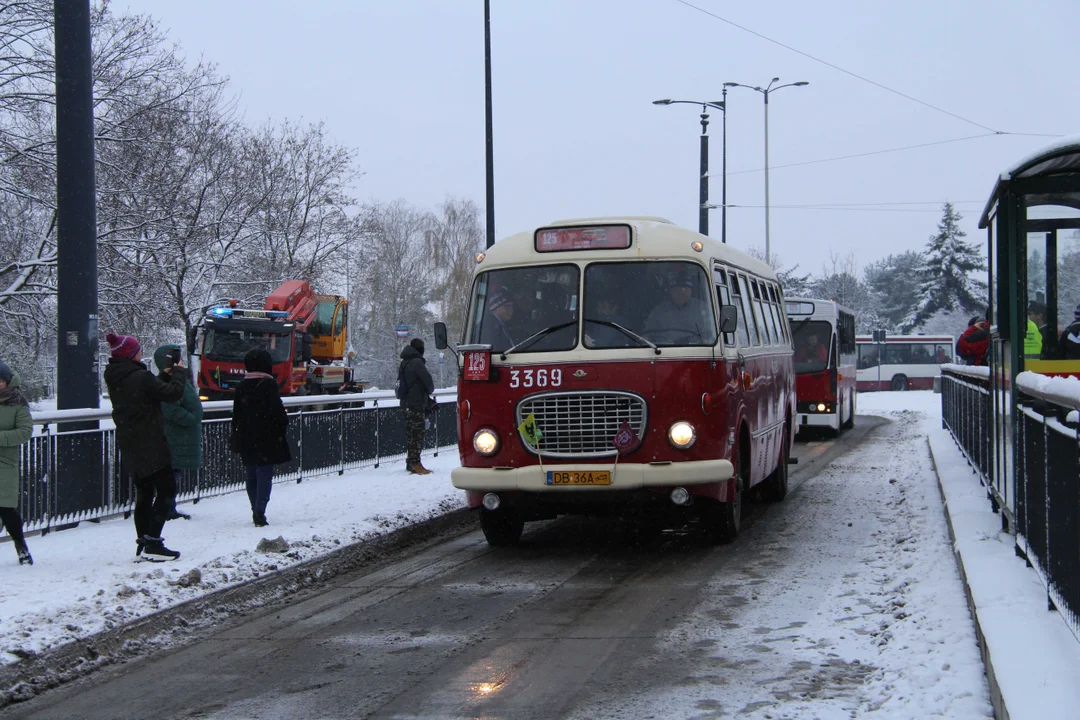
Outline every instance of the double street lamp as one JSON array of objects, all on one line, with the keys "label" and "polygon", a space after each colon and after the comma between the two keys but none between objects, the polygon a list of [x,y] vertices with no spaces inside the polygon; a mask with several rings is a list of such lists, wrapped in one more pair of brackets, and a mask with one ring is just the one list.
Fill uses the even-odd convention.
[{"label": "double street lamp", "polygon": [[699,193],[699,234],[708,235],[708,212],[711,207],[708,203],[708,141],[707,130],[709,114],[705,111],[709,108],[719,109],[723,114],[723,131],[722,135],[723,163],[722,207],[722,242],[726,243],[726,101],[727,87],[723,91],[724,100],[718,101],[693,101],[665,99],[654,101],[654,105],[689,104],[702,106],[701,119],[702,132],[700,138],[700,170]]},{"label": "double street lamp", "polygon": [[768,141],[768,120],[769,94],[783,88],[790,87],[800,87],[808,85],[807,81],[802,81],[774,86],[775,83],[779,82],[779,78],[774,77],[766,87],[752,86],[731,82],[724,82],[725,94],[728,87],[741,87],[753,90],[762,94],[764,98],[764,140],[765,156],[764,160],[765,186],[765,262],[770,264],[770,234],[769,211],[769,164]]}]

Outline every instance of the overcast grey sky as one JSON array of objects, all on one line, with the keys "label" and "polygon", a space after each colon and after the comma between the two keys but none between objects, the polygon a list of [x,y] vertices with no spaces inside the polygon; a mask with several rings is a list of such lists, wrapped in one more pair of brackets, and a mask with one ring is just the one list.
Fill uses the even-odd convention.
[{"label": "overcast grey sky", "polygon": [[[496,223],[498,238],[560,218],[615,214],[658,215],[697,229],[698,109],[690,106],[654,107],[654,99],[720,100],[723,82],[810,81],[809,87],[784,89],[769,98],[771,247],[784,263],[818,273],[829,254],[854,252],[860,265],[905,249],[921,249],[939,221],[941,201],[957,201],[969,238],[984,241],[975,224],[999,171],[1052,138],[993,136],[880,155],[787,168],[782,165],[987,134],[989,130],[922,106],[751,34],[675,0],[492,0]],[[483,0],[115,0],[114,8],[153,15],[194,62],[201,55],[228,76],[245,117],[254,124],[268,117],[325,121],[334,139],[356,149],[364,175],[355,191],[360,200],[404,199],[431,208],[449,194],[484,202]],[[1080,21],[1080,2],[1048,0],[1020,5],[1006,0],[909,0],[900,4],[845,0],[742,2],[688,0],[697,6],[770,38],[991,129],[1007,132],[1069,134],[1080,132],[1080,95],[1075,78],[1080,52],[1072,34]],[[728,93],[728,203],[754,207],[728,208],[728,242],[741,249],[764,245],[762,95],[737,88]],[[711,199],[720,203],[721,114],[711,115]],[[892,206],[900,211],[787,209],[791,205],[883,203],[935,203]],[[721,213],[713,210],[710,235],[720,238]]]}]

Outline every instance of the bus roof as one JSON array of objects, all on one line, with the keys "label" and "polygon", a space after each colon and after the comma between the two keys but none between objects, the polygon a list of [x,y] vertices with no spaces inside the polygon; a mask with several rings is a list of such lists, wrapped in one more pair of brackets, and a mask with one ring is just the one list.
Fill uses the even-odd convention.
[{"label": "bus roof", "polygon": [[[836,318],[840,312],[845,312],[854,316],[854,311],[832,300],[806,297],[786,297],[785,301],[787,313],[792,319],[800,317],[811,317]],[[812,309],[808,306],[798,307],[796,303],[813,303]]]},{"label": "bus roof", "polygon": [[[559,262],[657,258],[682,258],[699,261],[718,260],[770,279],[775,279],[775,274],[770,266],[717,240],[678,226],[663,218],[643,216],[618,216],[561,220],[501,239],[485,251],[485,258],[476,270],[480,272],[488,268],[533,262],[546,264]],[[535,248],[535,232],[545,227],[598,226],[604,225],[629,225],[632,230],[631,248],[625,249],[598,249],[546,252],[537,252]],[[693,242],[702,242],[702,252],[695,252],[692,247]]]}]

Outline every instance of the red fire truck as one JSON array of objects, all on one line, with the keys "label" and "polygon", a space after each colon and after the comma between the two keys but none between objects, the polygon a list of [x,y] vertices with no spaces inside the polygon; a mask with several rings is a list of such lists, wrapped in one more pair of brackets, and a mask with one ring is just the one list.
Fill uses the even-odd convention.
[{"label": "red fire truck", "polygon": [[316,294],[308,281],[292,280],[284,283],[268,296],[262,309],[240,308],[235,300],[209,309],[189,339],[189,350],[199,356],[198,386],[203,400],[229,399],[245,375],[244,356],[253,347],[263,347],[270,353],[276,378],[282,395],[318,394],[359,391],[360,386],[353,378],[353,368],[344,366],[344,358],[347,334],[347,300],[342,296]]}]

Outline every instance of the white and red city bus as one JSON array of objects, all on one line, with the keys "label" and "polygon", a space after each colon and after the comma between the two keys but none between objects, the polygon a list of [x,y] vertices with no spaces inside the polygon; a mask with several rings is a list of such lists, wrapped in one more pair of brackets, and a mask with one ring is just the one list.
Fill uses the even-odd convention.
[{"label": "white and red city bus", "polygon": [[939,376],[941,364],[953,362],[954,337],[945,335],[922,335],[904,336],[886,336],[885,343],[875,343],[870,336],[858,336],[857,341],[857,387],[859,391],[891,390],[895,391],[933,389],[934,379]]},{"label": "white and red city bus", "polygon": [[797,424],[799,428],[820,427],[833,434],[839,434],[841,428],[853,428],[856,408],[856,346],[855,317],[853,311],[833,301],[811,298],[787,298],[786,307],[793,338],[797,394]]},{"label": "white and red city bus", "polygon": [[[766,498],[781,500],[787,492],[787,465],[794,433],[795,388],[790,337],[780,287],[770,267],[721,243],[658,218],[625,217],[564,221],[506,238],[479,255],[459,356],[459,447],[462,466],[451,473],[454,486],[466,490],[469,507],[479,508],[482,529],[491,545],[512,544],[520,537],[524,522],[567,514],[669,513],[700,526],[710,540],[725,541],[738,534],[744,494],[759,484]],[[436,345],[446,347],[446,327],[436,324]]]}]

